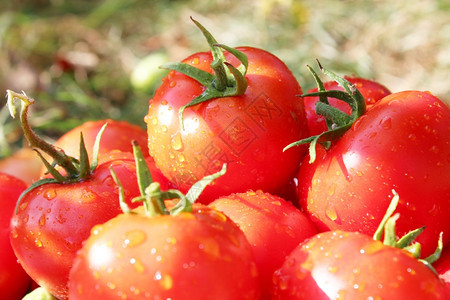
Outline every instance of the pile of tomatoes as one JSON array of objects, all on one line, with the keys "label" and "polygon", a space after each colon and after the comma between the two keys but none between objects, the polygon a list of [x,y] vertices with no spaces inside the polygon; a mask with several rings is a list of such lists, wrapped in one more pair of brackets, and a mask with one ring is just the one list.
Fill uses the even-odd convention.
[{"label": "pile of tomatoes", "polygon": [[[393,93],[377,81],[351,76],[340,77],[318,65],[329,79],[324,82],[310,66],[318,87],[305,94],[290,70],[280,59],[265,50],[249,47],[232,48],[218,43],[204,27],[194,21],[208,41],[211,51],[193,54],[181,62],[162,66],[171,70],[150,101],[145,122],[147,130],[124,121],[98,120],[86,123],[68,132],[52,145],[35,134],[28,124],[28,109],[35,101],[26,95],[8,91],[8,105],[13,116],[19,115],[16,111],[17,102],[21,104],[20,118],[25,137],[35,151],[25,167],[16,168],[5,162],[0,164],[1,224],[0,240],[1,252],[0,292],[4,299],[137,299],[450,299],[450,107],[431,93],[412,90]],[[42,159],[43,165],[36,168],[34,157]]]}]

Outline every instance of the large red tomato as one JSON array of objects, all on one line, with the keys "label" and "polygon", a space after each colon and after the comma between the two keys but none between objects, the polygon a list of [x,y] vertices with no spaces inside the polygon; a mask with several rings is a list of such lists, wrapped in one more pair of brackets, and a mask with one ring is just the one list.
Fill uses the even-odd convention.
[{"label": "large red tomato", "polygon": [[318,234],[300,244],[287,258],[281,268],[275,271],[273,280],[274,286],[272,299],[306,299],[324,300],[333,299],[408,299],[412,300],[433,299],[446,300],[448,295],[445,286],[433,272],[423,263],[404,250],[389,246],[378,240],[373,240],[370,236],[356,232],[348,232],[336,230]]},{"label": "large red tomato", "polygon": [[398,223],[397,230],[401,235],[416,227],[427,226],[426,231],[417,239],[423,246],[424,255],[430,254],[434,249],[440,233],[444,231],[444,245],[450,241],[450,223],[447,218],[450,207],[450,186],[448,180],[450,176],[450,110],[448,106],[430,93],[417,91],[404,91],[389,95],[378,102],[368,111],[356,120],[349,130],[327,151],[318,145],[318,153],[316,161],[310,165],[307,157],[301,167],[298,176],[298,188],[300,205],[313,219],[322,230],[335,230],[358,231],[371,234],[381,219],[388,205],[392,189],[396,190],[400,196],[400,203],[398,209],[402,217]]},{"label": "large red tomato", "polygon": [[[197,80],[177,71],[171,71],[150,101],[148,114],[145,119],[147,123],[150,153],[163,174],[184,192],[195,182],[206,175],[216,172],[226,162],[228,166],[228,172],[205,189],[199,201],[207,203],[219,196],[235,192],[244,192],[249,189],[259,189],[269,192],[275,192],[285,186],[294,176],[305,151],[305,147],[299,147],[283,153],[283,148],[290,143],[307,136],[307,127],[303,103],[297,96],[303,92],[292,73],[282,61],[273,55],[263,50],[249,47],[241,47],[236,49],[248,59],[247,71],[239,74],[236,85],[226,88],[222,97],[214,97],[205,102],[186,108],[182,114],[184,129],[180,124],[179,111],[195,97],[218,93],[215,89],[216,79],[209,78],[211,83],[207,88]],[[199,52],[186,58],[183,63],[211,76],[213,72],[211,64],[216,61],[211,52]],[[228,63],[223,67],[233,69],[245,64],[228,51],[224,51],[224,57]],[[239,95],[229,96],[227,88],[242,91]],[[218,50],[212,45],[213,53]]]},{"label": "large red tomato", "polygon": [[253,259],[249,243],[240,229],[222,213],[205,206],[194,204],[192,212],[182,212],[176,215],[163,215],[151,217],[138,214],[123,214],[103,224],[94,227],[90,236],[77,256],[70,274],[69,291],[71,300],[108,299],[250,299],[255,300],[259,299],[258,272]]}]

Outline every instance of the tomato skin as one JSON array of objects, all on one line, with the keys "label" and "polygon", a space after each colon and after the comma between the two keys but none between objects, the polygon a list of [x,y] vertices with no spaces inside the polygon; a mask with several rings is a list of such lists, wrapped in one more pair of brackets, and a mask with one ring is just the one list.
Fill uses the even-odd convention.
[{"label": "tomato skin", "polygon": [[101,225],[96,226],[75,260],[70,275],[69,287],[71,300],[108,299],[123,299],[124,297],[136,299],[219,299],[259,299],[259,290],[256,267],[251,252],[250,246],[244,235],[234,223],[222,213],[204,206],[194,204],[192,213],[184,212],[174,216],[165,216],[147,217],[143,215],[123,214]]},{"label": "tomato skin", "polygon": [[26,189],[27,185],[23,181],[16,177],[5,173],[0,173],[0,202],[1,204],[0,215],[0,294],[3,299],[21,299],[26,293],[31,283],[31,279],[26,273],[18,262],[10,243],[10,221],[16,205],[17,200],[22,192]]},{"label": "tomato skin", "polygon": [[446,287],[432,271],[409,253],[404,250],[384,245],[381,241],[373,240],[370,236],[356,232],[328,231],[314,236],[301,244],[288,256],[282,267],[274,273],[273,299],[406,299],[446,299]]},{"label": "tomato skin", "polygon": [[397,225],[397,231],[400,236],[418,227],[426,226],[426,230],[416,239],[423,245],[423,257],[431,254],[436,247],[440,232],[444,232],[444,244],[448,244],[450,237],[450,223],[447,218],[450,207],[450,187],[448,180],[450,173],[450,110],[443,102],[429,93],[416,91],[406,91],[392,94],[384,98],[356,121],[348,132],[327,151],[318,146],[318,157],[312,165],[308,163],[309,157],[305,159],[298,175],[298,190],[300,206],[311,216],[320,230],[335,230],[358,231],[369,234],[373,234],[385,213],[392,197],[392,188],[401,196],[398,208],[401,217]]},{"label": "tomato skin", "polygon": [[136,140],[141,147],[145,156],[148,156],[147,137],[146,130],[138,126],[125,121],[119,121],[111,119],[88,121],[72,129],[61,136],[54,144],[54,146],[63,149],[67,155],[79,158],[79,148],[80,132],[82,132],[84,141],[89,156],[92,160],[92,150],[98,133],[104,124],[108,123],[102,135],[99,149],[99,153],[106,153],[115,150],[126,152],[132,152],[132,140]]},{"label": "tomato skin", "polygon": [[[369,110],[377,102],[386,96],[391,94],[390,90],[381,84],[375,81],[363,78],[351,76],[344,76],[344,78],[356,87],[360,92],[364,98],[366,103],[366,109]],[[311,136],[320,134],[323,132],[328,130],[325,119],[324,117],[316,114],[315,103],[319,101],[319,97],[315,96],[313,97],[304,97],[302,98],[304,102],[309,131]],[[329,104],[350,115],[351,113],[351,107],[346,102],[333,98],[328,98]],[[335,81],[329,81],[324,83],[325,90],[344,90],[344,88]],[[308,91],[308,93],[317,92],[317,87]]]},{"label": "tomato skin", "polygon": [[301,242],[307,238],[312,236],[318,232],[312,223],[300,210],[284,199],[259,190],[233,194],[216,199],[207,206],[209,206],[222,212],[226,215],[241,228],[252,247],[254,257],[259,271],[260,283],[263,294],[261,299],[270,299],[269,289],[271,285],[272,277],[273,272],[281,266],[286,256]]},{"label": "tomato skin", "polygon": [[[297,96],[302,93],[301,87],[285,64],[273,55],[263,50],[247,47],[241,47],[236,48],[247,55],[249,62],[246,78],[248,87],[244,95],[213,99],[186,109],[183,116],[185,129],[181,130],[178,115],[179,108],[186,104],[203,92],[204,88],[200,83],[180,73],[171,71],[162,83],[149,103],[149,112],[146,117],[150,154],[164,175],[183,192],[187,192],[191,185],[205,176],[218,171],[227,162],[227,173],[205,189],[198,201],[207,204],[217,197],[235,192],[244,192],[249,189],[261,189],[268,192],[274,192],[283,187],[294,177],[306,148],[302,146],[282,153],[283,148],[290,143],[308,136],[307,127],[303,104]],[[182,61],[204,71],[212,72],[210,65],[212,57],[210,52],[200,52]],[[237,59],[225,52],[226,60],[237,66]]]},{"label": "tomato skin", "polygon": [[137,207],[135,203],[130,203],[132,198],[140,195],[137,183],[134,159],[116,157],[116,159],[102,163],[94,170],[90,177],[81,182],[61,184],[57,183],[45,184],[32,190],[23,197],[11,221],[11,241],[14,251],[27,273],[41,286],[60,299],[67,299],[67,281],[72,262],[83,241],[89,236],[91,228],[95,225],[106,221],[122,212],[119,205],[118,189],[110,173],[110,165],[114,169],[118,177],[126,186],[125,194],[127,201],[133,207]]},{"label": "tomato skin", "polygon": [[433,265],[433,266],[438,274],[442,281],[446,283],[447,286],[449,291],[449,296],[450,294],[450,251],[448,246],[447,248],[443,249],[443,251],[440,257]]}]

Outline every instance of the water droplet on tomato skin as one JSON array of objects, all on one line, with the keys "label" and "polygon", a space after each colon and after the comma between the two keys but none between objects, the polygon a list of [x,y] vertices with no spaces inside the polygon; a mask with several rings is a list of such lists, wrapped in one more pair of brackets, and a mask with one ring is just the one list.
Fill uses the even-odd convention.
[{"label": "water droplet on tomato skin", "polygon": [[184,145],[183,144],[181,137],[182,136],[178,133],[172,138],[171,145],[171,146],[173,150],[179,151],[183,150]]},{"label": "water droplet on tomato skin", "polygon": [[125,238],[122,245],[124,247],[122,248],[134,247],[140,245],[145,242],[146,238],[147,240],[147,236],[144,231],[138,230],[135,230],[125,233]]},{"label": "water droplet on tomato skin", "polygon": [[325,215],[332,221],[336,221],[338,218],[338,216],[334,206],[330,201],[327,205],[325,212]]},{"label": "water droplet on tomato skin", "polygon": [[380,120],[379,124],[383,129],[387,130],[391,129],[392,125],[392,122],[390,117],[386,117],[381,120]]},{"label": "water droplet on tomato skin", "polygon": [[52,190],[49,190],[45,192],[44,193],[43,197],[48,200],[53,200],[57,195],[56,191],[54,189],[50,189]]}]

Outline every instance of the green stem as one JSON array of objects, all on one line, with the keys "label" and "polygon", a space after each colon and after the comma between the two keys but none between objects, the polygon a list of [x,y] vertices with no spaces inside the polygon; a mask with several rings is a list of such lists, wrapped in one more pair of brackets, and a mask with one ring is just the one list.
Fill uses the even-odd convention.
[{"label": "green stem", "polygon": [[7,89],[7,94],[8,100],[7,104],[10,110],[11,115],[14,119],[16,117],[16,113],[14,104],[13,102],[15,98],[21,100],[21,111],[20,115],[21,125],[25,136],[31,147],[38,149],[43,151],[52,157],[59,166],[63,167],[70,176],[70,177],[74,177],[79,175],[79,171],[76,166],[72,162],[71,157],[67,156],[63,151],[56,148],[52,145],[48,143],[41,138],[32,130],[28,120],[28,110],[29,106],[33,104],[34,100],[28,97],[25,93],[21,94],[15,92]]}]

